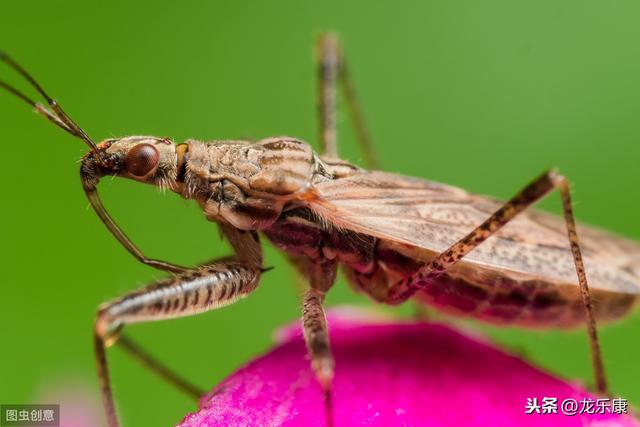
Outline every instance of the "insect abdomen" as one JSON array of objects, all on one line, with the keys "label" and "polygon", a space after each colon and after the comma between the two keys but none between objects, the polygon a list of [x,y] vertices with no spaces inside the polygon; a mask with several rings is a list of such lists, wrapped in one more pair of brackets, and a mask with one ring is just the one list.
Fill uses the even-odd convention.
[{"label": "insect abdomen", "polygon": [[[561,328],[585,325],[585,311],[582,299],[577,289],[569,290],[551,286],[544,281],[532,280],[521,282],[513,281],[503,278],[495,280],[491,286],[472,282],[467,279],[445,275],[429,285],[417,298],[426,303],[447,311],[470,316],[492,323],[517,325],[534,328],[556,327]],[[594,314],[598,320],[611,320],[624,316],[630,309],[635,299],[635,296],[594,290],[592,294],[594,301]]]},{"label": "insect abdomen", "polygon": [[[522,277],[511,277],[498,271],[482,270],[476,266],[468,267],[463,263],[435,280],[424,283],[425,290],[416,294],[415,298],[440,310],[456,315],[472,317],[488,322],[506,325],[510,324],[532,328],[564,328],[583,325],[585,321],[585,312],[578,286],[552,284],[541,279]],[[383,303],[390,288],[397,284],[399,280],[415,271],[421,263],[381,245],[376,252],[375,269],[367,275],[351,270],[348,275],[357,285]],[[635,301],[635,295],[605,291],[591,288],[595,318],[602,321],[612,320],[622,317],[630,311]]]}]

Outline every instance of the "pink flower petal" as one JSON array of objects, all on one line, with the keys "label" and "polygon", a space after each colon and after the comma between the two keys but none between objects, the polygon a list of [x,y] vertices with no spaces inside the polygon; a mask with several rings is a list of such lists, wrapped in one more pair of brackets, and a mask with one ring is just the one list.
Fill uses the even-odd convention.
[{"label": "pink flower petal", "polygon": [[[561,413],[560,404],[566,399],[596,398],[579,386],[555,378],[524,362],[476,339],[439,324],[367,323],[338,316],[330,318],[332,344],[336,361],[336,372],[332,393],[334,426],[581,426],[640,426],[631,417],[608,414],[567,416]],[[199,411],[184,418],[180,427],[212,426],[326,426],[326,421],[321,390],[312,373],[302,337],[296,327],[297,334],[287,330],[280,336],[285,340],[269,353],[253,361],[227,379],[201,400]],[[535,397],[541,402],[543,397],[558,397],[558,414],[525,414],[526,399]]]}]

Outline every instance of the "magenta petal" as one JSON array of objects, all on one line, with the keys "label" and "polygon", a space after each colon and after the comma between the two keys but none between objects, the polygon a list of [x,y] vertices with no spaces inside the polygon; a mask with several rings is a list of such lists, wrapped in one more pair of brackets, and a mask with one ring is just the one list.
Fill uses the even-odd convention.
[{"label": "magenta petal", "polygon": [[[639,426],[631,417],[608,414],[567,416],[563,414],[524,414],[527,398],[557,397],[559,403],[568,398],[579,399],[592,396],[579,386],[569,384],[491,346],[440,324],[367,324],[338,317],[330,317],[331,335],[336,363],[336,372],[332,396],[335,426],[557,426]],[[239,370],[202,399],[200,411],[186,416],[180,426],[326,426],[322,392],[311,371],[301,334],[289,332],[275,349]]]}]

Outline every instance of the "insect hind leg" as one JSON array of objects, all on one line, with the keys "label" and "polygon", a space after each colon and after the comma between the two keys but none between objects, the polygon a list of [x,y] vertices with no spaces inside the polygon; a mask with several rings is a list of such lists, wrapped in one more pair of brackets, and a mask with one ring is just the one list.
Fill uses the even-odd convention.
[{"label": "insect hind leg", "polygon": [[597,392],[603,395],[608,395],[607,383],[591,298],[574,217],[568,181],[565,177],[553,171],[547,171],[541,175],[513,197],[481,224],[469,233],[421,267],[414,273],[393,286],[388,298],[390,303],[398,303],[404,301],[418,291],[424,288],[428,282],[436,279],[470,252],[509,222],[519,213],[530,207],[555,188],[560,192],[568,238],[570,245],[578,280],[584,308]]}]

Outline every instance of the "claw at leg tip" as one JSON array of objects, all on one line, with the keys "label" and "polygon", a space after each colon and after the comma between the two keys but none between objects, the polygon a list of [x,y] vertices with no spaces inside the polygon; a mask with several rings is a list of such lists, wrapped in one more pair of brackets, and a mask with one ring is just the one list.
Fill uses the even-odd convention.
[{"label": "claw at leg tip", "polygon": [[332,380],[333,382],[334,372],[333,365],[332,361],[322,361],[314,368],[316,377],[322,388],[325,392],[329,392],[331,388]]}]

